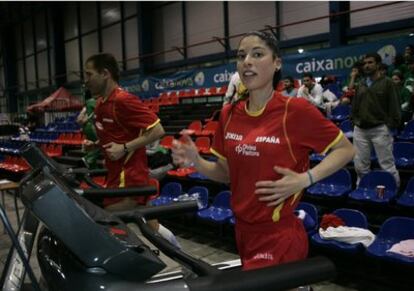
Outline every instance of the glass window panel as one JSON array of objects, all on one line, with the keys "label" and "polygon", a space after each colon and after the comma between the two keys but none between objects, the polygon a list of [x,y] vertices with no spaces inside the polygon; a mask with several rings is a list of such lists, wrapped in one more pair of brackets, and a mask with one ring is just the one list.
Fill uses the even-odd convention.
[{"label": "glass window panel", "polygon": [[[182,2],[177,2],[179,3],[170,4],[166,6],[163,6],[155,10],[154,17],[154,51],[160,51],[169,50],[173,47],[183,47],[183,38],[182,17],[181,8]],[[160,63],[174,61],[183,59],[183,56],[177,51],[173,51],[162,55],[156,56],[154,57],[156,64]]]},{"label": "glass window panel", "polygon": [[18,90],[20,91],[24,91],[25,89],[24,70],[23,64],[23,60],[19,60],[18,62],[17,60],[18,79]]},{"label": "glass window panel", "polygon": [[55,74],[56,76],[55,67],[54,59],[55,59],[54,53],[54,49],[52,49],[54,48],[50,49],[50,53],[51,67],[50,65],[51,72],[52,84],[55,84]]},{"label": "glass window panel", "polygon": [[26,56],[34,53],[33,34],[33,28],[31,19],[30,19],[24,22],[24,34],[25,50],[25,54]]},{"label": "glass window panel", "polygon": [[27,88],[28,90],[35,89],[36,87],[36,82],[35,84],[36,79],[35,72],[35,67],[34,56],[29,56],[31,57],[26,58],[26,70],[27,84]]},{"label": "glass window panel", "polygon": [[15,37],[15,42],[16,54],[17,58],[22,58],[22,51],[23,53],[22,46],[21,29],[21,25],[19,25],[14,29]]},{"label": "glass window panel", "polygon": [[82,2],[81,5],[81,30],[82,34],[93,30],[97,28],[97,13],[96,2]]},{"label": "glass window panel", "polygon": [[82,53],[83,59],[84,61],[91,56],[91,55],[96,54],[99,52],[98,45],[98,38],[97,33],[95,33],[82,37]]},{"label": "glass window panel", "polygon": [[121,19],[120,6],[118,2],[101,2],[101,9],[102,25],[104,26],[115,22],[120,20]]},{"label": "glass window panel", "polygon": [[[137,57],[139,54],[138,30],[137,23],[137,18],[133,18],[131,19],[126,21],[125,24],[125,39],[127,40],[125,44],[126,46],[126,58],[127,60],[131,58]],[[127,70],[134,69],[139,67],[139,59],[137,59],[133,60],[127,61],[126,66]]]},{"label": "glass window panel", "polygon": [[[122,50],[121,31],[121,27],[120,23],[115,25],[111,26],[108,28],[102,30],[103,51],[109,53],[113,54],[118,62],[122,62]],[[127,41],[129,42],[130,41],[127,37]]]},{"label": "glass window panel", "polygon": [[137,4],[138,3],[130,1],[132,2],[127,1],[129,2],[123,2],[124,10],[124,16],[127,17],[133,15],[137,13]]},{"label": "glass window panel", "polygon": [[43,51],[45,52],[42,52],[37,55],[38,69],[39,87],[44,87],[49,85],[48,66],[47,51]]},{"label": "glass window panel", "polygon": [[43,10],[42,12],[37,14],[35,17],[36,38],[36,46],[38,51],[46,48],[47,46],[46,37],[45,18],[45,14]]},{"label": "glass window panel", "polygon": [[77,18],[77,6],[76,2],[69,3],[66,7],[64,15],[65,38],[65,40],[72,38],[78,35]]},{"label": "glass window panel", "polygon": [[79,65],[79,53],[78,40],[76,39],[74,40],[66,43],[65,45],[65,49],[66,57],[65,55],[66,64],[66,68],[67,80],[68,82],[80,79],[79,74],[80,70]]}]

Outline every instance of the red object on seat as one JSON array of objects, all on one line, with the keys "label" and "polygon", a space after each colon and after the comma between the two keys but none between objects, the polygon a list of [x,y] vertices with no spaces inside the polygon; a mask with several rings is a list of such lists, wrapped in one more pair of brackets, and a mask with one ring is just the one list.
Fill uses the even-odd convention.
[{"label": "red object on seat", "polygon": [[216,121],[211,121],[206,124],[201,133],[201,135],[206,136],[210,135],[214,135],[215,132],[218,126],[218,122]]},{"label": "red object on seat", "polygon": [[172,143],[174,139],[174,136],[170,135],[166,135],[168,136],[164,136],[160,142],[160,145],[164,147],[165,148],[170,149],[172,147]]},{"label": "red object on seat", "polygon": [[321,228],[325,231],[328,227],[332,227],[345,226],[345,223],[341,218],[334,214],[326,214],[324,215],[323,215],[321,220],[320,227]]},{"label": "red object on seat", "polygon": [[184,177],[192,173],[195,173],[196,171],[197,170],[193,167],[188,167],[190,168],[179,168],[175,170],[171,170],[167,172],[168,175],[173,176]]},{"label": "red object on seat", "polygon": [[202,131],[202,122],[200,120],[196,120],[192,122],[191,122],[189,126],[188,127],[189,130],[194,130],[194,134],[196,135],[200,135]]},{"label": "red object on seat", "polygon": [[198,137],[195,142],[195,144],[200,153],[209,154],[211,153],[210,150],[211,142],[209,137],[208,137],[202,136],[204,137]]}]

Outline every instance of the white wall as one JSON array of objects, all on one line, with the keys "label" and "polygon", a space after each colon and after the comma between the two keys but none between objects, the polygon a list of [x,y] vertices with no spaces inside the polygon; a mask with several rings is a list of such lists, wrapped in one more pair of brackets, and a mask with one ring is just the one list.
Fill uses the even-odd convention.
[{"label": "white wall", "polygon": [[[329,1],[311,1],[307,2],[303,1],[281,1],[280,6],[281,24],[287,24],[300,21],[327,15],[329,14]],[[329,32],[329,18],[325,18],[320,20],[298,24],[291,26],[281,27],[281,40],[288,40],[296,38],[309,36],[317,34]]]},{"label": "white wall", "polygon": [[[229,35],[243,34],[255,30],[260,30],[265,28],[265,25],[276,26],[276,13],[275,2],[271,1],[267,2],[259,1],[249,1],[243,2],[232,1],[228,2],[229,8]],[[231,49],[237,49],[240,39],[239,37],[230,39]]]},{"label": "white wall", "polygon": [[[409,1],[407,2],[397,3],[395,4],[353,13],[351,13],[350,18],[350,24],[351,28],[354,28],[363,26],[376,24],[405,19],[414,17],[414,2]],[[350,10],[374,6],[385,3],[387,3],[383,1],[350,1]]]},{"label": "white wall", "polygon": [[[224,37],[223,3],[220,1],[213,1],[209,2],[205,1],[194,2],[185,2],[186,8],[187,44],[189,45],[210,40],[214,37]],[[194,47],[188,49],[187,52],[189,58],[211,54],[215,53],[224,52],[224,48],[219,42],[216,42]]]}]

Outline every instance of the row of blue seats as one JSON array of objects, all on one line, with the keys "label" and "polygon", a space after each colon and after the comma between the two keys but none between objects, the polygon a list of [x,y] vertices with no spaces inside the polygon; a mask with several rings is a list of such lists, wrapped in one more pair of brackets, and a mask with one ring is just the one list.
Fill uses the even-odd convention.
[{"label": "row of blue seats", "polygon": [[[396,182],[393,176],[389,172],[377,170],[373,171],[362,177],[362,178],[358,186],[354,191],[352,188],[352,181],[350,173],[347,169],[342,169],[308,188],[307,189],[307,194],[322,197],[347,197],[352,200],[380,205],[386,205],[392,202],[396,202],[397,205],[405,207],[414,207],[414,176],[410,179],[406,187],[401,195],[397,198],[398,191]],[[385,186],[385,190],[382,197],[379,197],[378,193],[377,186]]]},{"label": "row of blue seats", "polygon": [[75,122],[67,122],[65,123],[50,123],[46,126],[39,127],[34,131],[39,132],[57,132],[64,133],[71,132],[75,132],[80,130],[80,126]]},{"label": "row of blue seats", "polygon": [[[397,168],[407,169],[414,168],[414,143],[408,142],[395,142],[393,145],[393,154]],[[310,155],[310,160],[313,162],[319,162],[325,158],[325,155],[322,155],[314,153]],[[375,151],[371,151],[371,160],[373,163],[377,163],[377,157]],[[353,164],[353,161],[349,162]]]},{"label": "row of blue seats", "polygon": [[[318,231],[319,227],[318,222],[318,212],[316,207],[312,204],[304,202],[300,202],[298,208],[303,210],[310,218],[311,223],[304,223],[312,244],[349,253],[360,253],[364,252],[369,255],[382,259],[405,264],[414,265],[414,257],[405,256],[391,252],[387,252],[393,245],[405,240],[414,240],[414,218],[396,216],[388,218],[381,226],[379,231],[376,235],[375,240],[366,249],[362,243],[351,244],[334,240],[323,239]],[[368,222],[365,214],[358,210],[342,208],[334,210],[332,214],[337,216],[342,219],[347,227],[355,227],[364,229],[368,229]]]},{"label": "row of blue seats", "polygon": [[[387,252],[392,245],[403,240],[414,239],[414,218],[400,217],[391,217],[384,222],[375,240],[366,250],[368,254],[381,258],[414,265],[414,258],[407,257]],[[209,193],[207,187],[198,186],[190,188],[186,197],[190,197],[196,195],[200,201],[199,208],[196,214],[198,218],[220,224],[228,223],[233,224],[236,222],[230,206],[230,191],[222,191],[216,195],[211,205],[209,205],[208,200]],[[317,208],[312,204],[304,202],[300,202],[296,210],[303,210],[309,219],[304,218],[304,226],[313,243],[321,246],[328,247],[354,253],[364,251],[363,244],[352,244],[330,240],[326,240],[321,237],[318,232],[319,225]],[[172,203],[182,197],[183,193],[181,184],[176,182],[170,182],[164,186],[161,191],[160,196],[150,203],[154,206],[158,206]],[[352,209],[338,209],[332,212],[344,221],[346,226],[363,228],[368,229],[368,224],[366,216],[360,211]]]},{"label": "row of blue seats", "polygon": [[0,143],[0,152],[5,153],[14,154],[18,154],[20,153],[19,149],[26,143],[23,141],[19,141],[5,140],[1,140]]}]

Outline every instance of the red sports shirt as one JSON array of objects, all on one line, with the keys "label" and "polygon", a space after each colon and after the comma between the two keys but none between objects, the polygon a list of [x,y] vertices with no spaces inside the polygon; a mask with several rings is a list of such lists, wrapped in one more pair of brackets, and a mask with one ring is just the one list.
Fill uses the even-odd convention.
[{"label": "red sports shirt", "polygon": [[[118,144],[123,144],[132,140],[141,135],[143,131],[156,125],[160,121],[156,115],[135,96],[117,87],[111,94],[105,102],[101,96],[97,101],[95,112],[96,117],[95,124],[97,134],[102,146],[110,142],[114,142]],[[116,161],[110,160],[104,150],[105,156],[105,165],[108,170],[108,188],[112,188],[148,185],[148,172],[147,159],[145,147],[142,147]]]},{"label": "red sports shirt", "polygon": [[242,101],[233,106],[229,104],[223,108],[211,151],[220,158],[226,159],[229,166],[232,196],[231,203],[238,223],[249,225],[250,223],[267,225],[272,221],[276,222],[287,215],[291,215],[299,200],[301,192],[293,196],[277,207],[268,207],[265,202],[258,201],[258,195],[254,194],[256,181],[277,180],[282,177],[273,170],[274,165],[291,169],[299,173],[304,172],[309,168],[309,153],[313,150],[321,153],[325,152],[342,138],[342,133],[333,123],[328,120],[311,104],[306,99],[284,97],[276,92],[272,98],[261,112],[252,113],[247,111],[246,101]]}]

